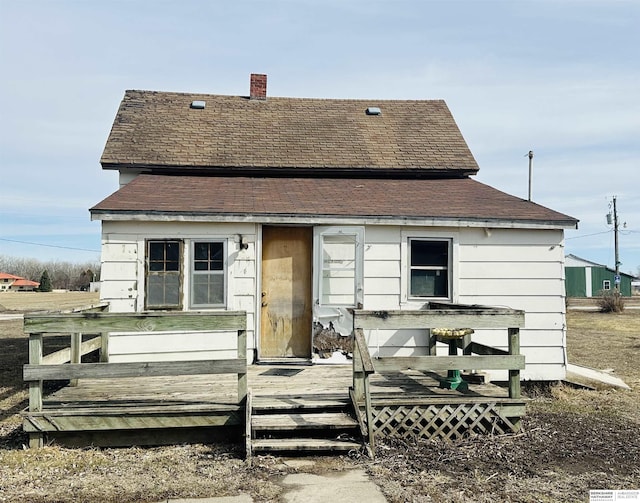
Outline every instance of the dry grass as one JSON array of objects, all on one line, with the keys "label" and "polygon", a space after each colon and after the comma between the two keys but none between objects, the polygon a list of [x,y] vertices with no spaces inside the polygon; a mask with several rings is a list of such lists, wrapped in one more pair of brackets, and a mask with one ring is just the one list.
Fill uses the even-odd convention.
[{"label": "dry grass", "polygon": [[[603,369],[611,369],[635,389],[631,392],[606,389],[591,391],[562,386],[536,389],[521,434],[501,437],[472,437],[453,443],[423,440],[388,440],[380,446],[377,458],[316,457],[314,466],[295,468],[272,456],[258,456],[252,468],[245,467],[239,445],[187,445],[151,448],[107,449],[73,449],[51,446],[35,451],[21,449],[26,438],[21,431],[18,411],[25,406],[27,396],[20,374],[22,364],[26,361],[27,345],[18,319],[0,322],[0,502],[152,502],[167,499],[248,493],[257,501],[281,501],[283,489],[278,483],[283,475],[298,470],[318,473],[344,470],[354,466],[364,467],[380,486],[390,502],[487,502],[492,501],[533,502],[587,501],[589,488],[631,489],[640,487],[640,406],[640,310],[628,310],[621,314],[571,311],[568,316],[568,351],[571,362]],[[56,309],[39,303],[37,308],[18,306],[11,309]],[[55,299],[56,304],[71,308],[65,300]]]},{"label": "dry grass", "polygon": [[36,311],[61,311],[93,305],[99,303],[99,293],[89,292],[77,292],[3,292],[0,296],[0,313],[11,311],[17,312]]}]

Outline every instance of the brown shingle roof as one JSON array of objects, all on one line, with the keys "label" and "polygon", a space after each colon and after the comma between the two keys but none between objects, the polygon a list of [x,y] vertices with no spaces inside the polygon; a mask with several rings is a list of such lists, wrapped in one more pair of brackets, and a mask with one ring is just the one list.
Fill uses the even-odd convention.
[{"label": "brown shingle roof", "polygon": [[[144,167],[205,169],[209,168],[286,170],[300,172],[308,169],[341,170],[399,170],[456,175],[477,173],[478,166],[444,101],[354,100],[286,98],[270,97],[266,100],[251,100],[245,97],[144,91],[126,91],[101,158],[104,168]],[[380,107],[382,115],[366,115],[367,107]],[[192,101],[206,101],[205,109],[191,109]]]},{"label": "brown shingle roof", "polygon": [[534,203],[510,195],[468,178],[450,179],[360,179],[249,177],[216,177],[141,175],[91,209],[95,216],[106,213],[175,214],[206,215],[310,216],[446,219],[454,219],[544,223],[574,228],[578,220]]}]

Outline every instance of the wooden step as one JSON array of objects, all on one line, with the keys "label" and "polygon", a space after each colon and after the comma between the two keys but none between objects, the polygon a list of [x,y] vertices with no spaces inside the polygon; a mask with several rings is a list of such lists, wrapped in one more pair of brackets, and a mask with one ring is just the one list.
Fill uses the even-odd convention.
[{"label": "wooden step", "polygon": [[358,450],[363,446],[359,443],[351,440],[331,439],[299,438],[288,438],[284,439],[257,439],[253,440],[252,445],[253,451],[257,452],[274,451],[338,451],[343,452],[353,450]]},{"label": "wooden step", "polygon": [[321,429],[325,430],[344,429],[349,429],[358,427],[357,420],[346,414],[341,412],[333,413],[301,413],[279,414],[255,415],[252,418],[252,429],[255,431],[288,431],[304,429]]},{"label": "wooden step", "polygon": [[252,405],[253,413],[259,414],[265,411],[309,410],[344,410],[350,408],[350,400],[348,396],[342,394],[338,395],[274,395],[270,396],[266,395],[255,396]]}]

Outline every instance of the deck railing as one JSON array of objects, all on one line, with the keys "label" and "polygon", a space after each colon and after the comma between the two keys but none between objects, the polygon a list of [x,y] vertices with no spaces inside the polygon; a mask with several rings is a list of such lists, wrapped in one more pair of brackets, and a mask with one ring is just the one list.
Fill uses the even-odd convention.
[{"label": "deck railing", "polygon": [[[43,380],[70,380],[72,385],[77,379],[102,379],[132,377],[173,376],[207,374],[238,374],[238,404],[244,404],[247,394],[246,321],[246,312],[221,312],[209,313],[191,312],[169,313],[107,313],[85,312],[62,314],[33,314],[24,316],[24,331],[29,334],[29,363],[23,367],[23,379],[29,383],[29,412],[41,412],[43,407]],[[237,357],[232,359],[152,362],[108,363],[108,333],[113,332],[153,332],[157,331],[237,331]],[[69,333],[70,346],[54,353],[43,355],[43,337]],[[97,350],[100,354],[99,363],[81,363],[82,356]],[[30,447],[42,446],[43,438],[41,433],[30,433]],[[82,334],[98,335],[85,341]]]},{"label": "deck railing", "polygon": [[[369,387],[369,376],[376,372],[400,372],[406,370],[431,371],[438,372],[467,369],[486,370],[508,370],[508,388],[509,398],[520,398],[520,370],[525,368],[525,358],[520,353],[519,329],[524,326],[524,312],[512,309],[437,303],[431,305],[429,309],[416,311],[374,311],[354,310],[354,321],[353,383],[352,398],[361,422],[366,418],[366,425],[361,425],[366,431],[372,453],[375,448],[372,427],[372,411]],[[476,329],[507,329],[507,351],[473,341],[470,334],[456,340],[453,347],[463,350],[461,355],[436,356],[436,342],[449,342],[434,335],[429,330],[428,356],[407,356],[371,357],[363,330],[392,329],[460,329],[461,327]],[[364,419],[359,411],[364,406]]]}]

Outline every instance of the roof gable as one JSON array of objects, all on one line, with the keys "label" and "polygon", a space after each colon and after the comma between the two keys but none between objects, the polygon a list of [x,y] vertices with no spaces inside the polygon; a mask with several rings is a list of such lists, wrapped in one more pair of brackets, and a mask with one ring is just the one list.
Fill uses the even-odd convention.
[{"label": "roof gable", "polygon": [[[214,171],[221,168],[226,172],[249,172],[257,170],[288,173],[321,172],[323,176],[339,174],[394,172],[414,176],[466,176],[478,172],[478,166],[444,101],[303,99],[270,97],[265,100],[253,100],[246,97],[142,91],[126,91],[115,119],[101,159],[104,168],[118,169],[184,171]],[[380,108],[381,115],[370,115],[365,112],[370,107]],[[205,102],[204,108],[191,108],[193,101]]]}]

